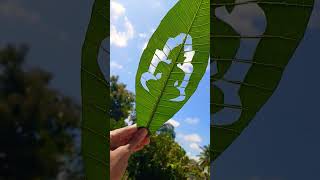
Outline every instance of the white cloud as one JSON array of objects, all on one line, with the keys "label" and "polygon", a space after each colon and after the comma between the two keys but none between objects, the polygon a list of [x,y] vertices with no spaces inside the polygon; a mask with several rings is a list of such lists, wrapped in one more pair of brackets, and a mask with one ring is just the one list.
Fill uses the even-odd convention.
[{"label": "white cloud", "polygon": [[168,120],[166,123],[168,123],[175,127],[176,128],[181,125],[180,124],[178,121],[177,121],[173,119]]},{"label": "white cloud", "polygon": [[[111,4],[111,28],[110,37],[111,35],[110,41],[111,45],[114,45],[118,47],[126,47],[128,43],[128,41],[134,37],[134,27],[126,15],[126,10],[124,6],[118,2],[112,1]],[[124,28],[123,30],[119,30],[119,25],[120,25]]]},{"label": "white cloud", "polygon": [[196,156],[195,155],[202,151],[202,150],[199,144],[200,143],[202,142],[202,138],[198,134],[194,133],[190,134],[177,133],[177,142],[181,145],[187,150],[188,150],[187,155],[190,159],[194,159],[194,160],[198,161],[199,158]]},{"label": "white cloud", "polygon": [[196,143],[192,143],[188,145],[190,146],[189,147],[194,150],[199,152],[203,151],[202,150],[198,144]]},{"label": "white cloud", "polygon": [[128,42],[128,40],[132,39],[134,36],[134,28],[132,24],[128,19],[127,17],[124,17],[124,25],[125,31],[119,31],[117,27],[113,24],[111,24],[111,33],[110,31],[111,38],[110,40],[112,45],[115,45],[119,47],[126,47]]},{"label": "white cloud", "polygon": [[199,157],[197,156],[192,155],[190,152],[187,152],[186,155],[191,159],[196,160],[194,161],[199,161]]},{"label": "white cloud", "polygon": [[178,67],[184,71],[186,73],[192,73],[193,71],[193,65],[189,62],[192,62],[194,54],[195,54],[195,51],[188,51],[190,52],[186,52],[185,51],[184,56],[186,59],[183,61],[187,63],[178,64]]},{"label": "white cloud", "polygon": [[184,120],[184,121],[189,124],[194,125],[199,123],[200,119],[198,118],[189,117]]},{"label": "white cloud", "polygon": [[183,63],[182,65],[178,64],[178,67],[182,69],[185,73],[192,73],[193,71],[193,65],[190,63]]},{"label": "white cloud", "polygon": [[112,21],[115,21],[119,19],[119,17],[124,16],[125,14],[126,9],[125,9],[123,5],[118,2],[114,1],[111,1],[111,3],[110,12]]},{"label": "white cloud", "polygon": [[188,142],[193,142],[198,143],[202,142],[202,139],[198,134],[194,133],[193,134],[183,135],[183,139]]},{"label": "white cloud", "polygon": [[111,69],[119,69],[117,70],[123,69],[123,66],[120,64],[116,62],[112,61],[111,61],[110,65]]}]

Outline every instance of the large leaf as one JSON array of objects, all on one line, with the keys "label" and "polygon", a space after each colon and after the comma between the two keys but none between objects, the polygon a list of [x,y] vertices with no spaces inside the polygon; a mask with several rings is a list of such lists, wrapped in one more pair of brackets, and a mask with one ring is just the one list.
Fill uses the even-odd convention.
[{"label": "large leaf", "polygon": [[86,180],[104,180],[109,178],[109,155],[108,147],[109,139],[107,135],[106,135],[109,130],[109,117],[108,112],[110,95],[109,97],[109,86],[102,73],[99,67],[98,60],[99,51],[100,52],[108,53],[106,49],[101,47],[102,42],[109,36],[109,11],[109,1],[101,0],[96,0],[94,4],[91,18],[86,35],[85,41],[83,45],[82,52],[81,77],[82,105],[82,153],[85,165]]},{"label": "large leaf", "polygon": [[[313,6],[314,0],[308,0],[301,1],[291,0],[284,0],[280,2],[276,0],[250,1],[216,0],[211,0],[211,12],[220,7],[225,5],[230,13],[235,6],[242,4],[255,3],[263,9],[267,20],[267,27],[265,32],[262,36],[252,37],[242,37],[220,20],[212,13],[211,18],[211,63],[217,63],[217,74],[211,77],[213,94],[211,98],[211,111],[212,115],[226,108],[242,110],[240,116],[234,123],[222,125],[216,125],[214,118],[211,127],[211,142],[213,150],[212,160],[215,160],[241,133],[248,125],[255,115],[263,106],[275,91],[280,81],[285,68],[303,37]],[[259,38],[261,39],[256,49],[253,59],[249,61],[245,60],[236,59],[235,56],[236,51],[239,47],[239,40],[242,38]],[[251,65],[243,81],[239,82],[231,79],[225,79],[224,75],[233,63],[250,63]],[[225,94],[216,84],[218,81],[226,83],[232,86],[240,86],[238,93],[240,98],[241,104],[229,104],[225,103],[224,98]]]},{"label": "large leaf", "polygon": [[147,127],[151,132],[155,132],[165,122],[171,118],[188,100],[195,91],[200,81],[206,70],[209,58],[210,40],[210,34],[209,30],[210,26],[210,13],[209,0],[180,0],[166,15],[152,36],[147,46],[142,55],[136,77],[136,100],[137,122],[139,127]]}]

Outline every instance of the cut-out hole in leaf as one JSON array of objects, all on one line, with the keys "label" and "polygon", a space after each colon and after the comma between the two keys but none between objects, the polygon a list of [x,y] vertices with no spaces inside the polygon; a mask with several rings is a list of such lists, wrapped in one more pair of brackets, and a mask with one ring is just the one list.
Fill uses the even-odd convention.
[{"label": "cut-out hole in leaf", "polygon": [[[228,12],[227,7],[223,6],[216,8],[214,14],[215,12],[216,17],[225,22],[229,25],[238,33],[243,36],[258,36],[263,34],[264,33],[267,26],[267,22],[266,17],[262,8],[255,2],[250,2],[239,5],[236,5],[230,13]],[[245,2],[242,0],[238,0],[234,3],[243,2]],[[245,1],[249,1],[251,0],[247,0]]]},{"label": "cut-out hole in leaf", "polygon": [[[211,111],[214,116],[224,113],[223,109],[228,109],[241,110],[240,117],[232,121],[224,119],[218,121],[222,124],[216,124],[217,119],[211,121],[211,139],[212,148],[211,161],[213,161],[228,148],[247,126],[275,91],[281,79],[283,72],[290,60],[303,37],[314,5],[314,0],[295,1],[287,0],[279,1],[223,0],[216,0],[211,3],[211,9],[214,13],[211,17],[211,61],[216,63],[216,71],[211,74],[211,89],[213,90],[211,100]],[[239,87],[238,94],[241,103],[236,105],[223,102],[229,97],[228,92],[224,92],[217,85],[217,81],[225,83],[231,86]],[[241,67],[240,64],[245,64],[249,65],[246,69]],[[235,78],[236,74],[241,71],[241,75]],[[248,19],[244,21],[240,21],[240,19]],[[249,48],[244,47],[249,45]]]},{"label": "cut-out hole in leaf", "polygon": [[109,66],[110,58],[110,39],[109,37],[105,39],[101,43],[98,56],[98,64],[100,69],[108,83],[110,80],[110,70]]},{"label": "cut-out hole in leaf", "polygon": [[163,72],[156,73],[158,65],[162,62],[168,65],[172,63],[172,61],[169,57],[171,53],[171,51],[181,45],[183,45],[184,52],[184,56],[185,60],[181,63],[177,63],[177,67],[181,69],[185,74],[182,81],[176,80],[173,85],[178,90],[180,94],[178,97],[170,99],[170,101],[183,101],[185,98],[185,89],[188,85],[190,77],[193,72],[193,68],[192,61],[195,53],[192,49],[192,36],[182,33],[174,38],[169,38],[162,50],[157,49],[154,54],[149,67],[148,72],[143,73],[140,80],[141,84],[146,91],[150,92],[147,82],[154,79],[156,81],[161,79]]},{"label": "cut-out hole in leaf", "polygon": [[[235,59],[228,59],[233,62],[222,78],[215,80],[214,84],[223,91],[224,95],[224,103],[227,105],[242,107],[243,106],[240,99],[239,92],[240,86],[252,64],[251,62],[254,55],[260,39],[254,39],[240,38],[240,45],[234,58]],[[258,36],[262,35],[265,31],[266,25],[266,19],[262,9],[255,3],[249,3],[247,4],[239,5],[234,8],[230,14],[224,6],[215,9],[215,14],[219,19],[223,21],[234,29],[241,36]],[[224,125],[231,124],[237,121],[241,114],[241,110],[237,109],[224,107],[221,111],[217,112],[213,115],[213,123],[217,125]],[[256,28],[255,22],[261,22],[262,27]],[[236,60],[242,60],[248,63],[240,63]],[[225,61],[228,61],[226,58]]]},{"label": "cut-out hole in leaf", "polygon": [[197,88],[199,83],[205,72],[208,64],[210,45],[210,4],[209,0],[179,0],[174,6],[166,15],[150,39],[142,55],[136,75],[136,100],[137,122],[138,126],[148,128],[152,134],[178,112],[189,99]]}]

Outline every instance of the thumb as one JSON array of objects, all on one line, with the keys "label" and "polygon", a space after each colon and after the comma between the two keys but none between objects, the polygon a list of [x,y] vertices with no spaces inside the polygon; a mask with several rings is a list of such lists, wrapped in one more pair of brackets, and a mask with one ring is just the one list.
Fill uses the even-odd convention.
[{"label": "thumb", "polygon": [[128,144],[128,147],[131,152],[135,152],[134,151],[139,144],[144,140],[148,133],[147,129],[146,128],[142,128],[138,130],[130,140]]}]

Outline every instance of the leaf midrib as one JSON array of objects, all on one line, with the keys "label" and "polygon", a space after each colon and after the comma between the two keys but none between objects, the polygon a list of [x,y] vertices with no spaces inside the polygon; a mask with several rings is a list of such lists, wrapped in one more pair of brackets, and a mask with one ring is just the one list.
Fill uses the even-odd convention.
[{"label": "leaf midrib", "polygon": [[[159,97],[158,98],[152,111],[150,119],[148,121],[147,125],[147,129],[149,129],[151,123],[156,111],[158,108],[159,103],[164,93],[164,89],[165,89],[171,76],[171,74],[175,66],[174,64],[171,69],[170,68],[169,76],[166,80],[160,92],[161,92]],[[204,0],[201,0],[200,4],[197,9],[197,10],[193,18],[192,22],[184,39],[182,44],[184,45],[186,41],[187,37],[188,33],[189,34],[196,19],[196,17],[199,12],[200,8],[202,5]],[[177,57],[176,59],[175,57],[174,63],[178,60],[181,54],[181,52],[183,48],[183,47],[184,46],[180,47],[179,53]]]}]

